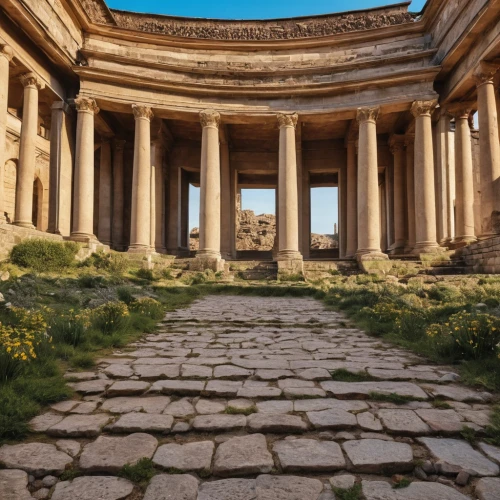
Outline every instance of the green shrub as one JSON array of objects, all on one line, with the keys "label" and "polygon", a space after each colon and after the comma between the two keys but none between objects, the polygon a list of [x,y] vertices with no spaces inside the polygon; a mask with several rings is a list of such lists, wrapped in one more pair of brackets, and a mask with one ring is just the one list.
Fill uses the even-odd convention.
[{"label": "green shrub", "polygon": [[79,245],[74,242],[60,242],[44,239],[28,239],[14,246],[11,252],[10,258],[13,263],[22,267],[32,269],[38,272],[47,271],[58,271],[69,268],[75,264],[75,257],[79,249]]},{"label": "green shrub", "polygon": [[116,302],[109,302],[98,307],[92,311],[92,322],[95,328],[99,330],[106,335],[110,335],[116,332],[119,332],[126,329],[129,323],[129,311],[127,305],[122,302]]},{"label": "green shrub", "polygon": [[85,333],[90,325],[90,318],[88,313],[75,311],[72,309],[64,314],[55,315],[50,323],[50,332],[56,344],[61,342],[75,347],[83,343],[85,339]]},{"label": "green shrub", "polygon": [[101,251],[93,253],[85,262],[85,266],[92,266],[100,270],[105,270],[112,274],[122,275],[127,269],[129,264],[128,258],[122,254],[114,252],[110,252],[106,253]]},{"label": "green shrub", "polygon": [[120,287],[115,291],[117,291],[117,295],[119,299],[119,300],[123,302],[129,306],[135,301],[135,297],[133,296],[132,289],[129,287]]},{"label": "green shrub", "polygon": [[86,288],[88,289],[97,288],[104,284],[104,279],[102,276],[98,276],[89,274],[84,274],[78,277],[78,284],[80,288]]},{"label": "green shrub", "polygon": [[150,269],[145,268],[141,268],[136,271],[136,276],[141,279],[151,282],[155,280],[154,274],[152,270]]},{"label": "green shrub", "polygon": [[133,311],[145,316],[149,317],[155,320],[161,320],[165,315],[165,313],[163,305],[155,299],[147,297],[143,297],[138,299],[132,303],[130,307],[131,311]]}]

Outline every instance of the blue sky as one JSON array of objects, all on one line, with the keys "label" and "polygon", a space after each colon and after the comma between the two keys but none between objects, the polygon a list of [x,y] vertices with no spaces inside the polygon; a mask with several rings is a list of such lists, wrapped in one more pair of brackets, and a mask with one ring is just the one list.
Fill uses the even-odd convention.
[{"label": "blue sky", "polygon": [[[180,1],[174,0],[110,0],[106,0],[109,7],[124,10],[182,16],[230,19],[259,19],[300,16],[331,13],[335,12],[361,9],[398,3],[398,0],[316,0],[312,1],[296,0],[254,0],[246,2],[242,1],[226,0],[209,1],[205,0],[188,0]],[[425,0],[413,0],[410,7],[410,11],[419,12],[423,7]]]}]

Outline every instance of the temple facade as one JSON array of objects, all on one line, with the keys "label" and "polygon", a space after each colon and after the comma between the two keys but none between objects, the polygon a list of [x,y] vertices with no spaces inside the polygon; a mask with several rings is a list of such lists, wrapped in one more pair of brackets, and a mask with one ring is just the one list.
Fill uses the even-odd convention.
[{"label": "temple facade", "polygon": [[312,17],[259,21],[229,21],[180,18],[110,10],[102,0],[3,0],[0,5],[0,239],[44,236],[140,254],[163,253],[179,256],[189,255],[189,184],[200,187],[199,249],[195,260],[198,266],[220,269],[224,260],[236,259],[236,205],[241,188],[275,188],[276,194],[277,234],[273,258],[291,270],[300,270],[302,260],[316,257],[311,252],[311,187],[338,186],[339,242],[337,258],[382,263],[393,256],[432,254],[460,248],[469,256],[486,255],[482,270],[500,273],[500,151],[498,114],[500,78],[500,0],[429,0],[421,13],[408,12],[409,2],[375,9]]}]

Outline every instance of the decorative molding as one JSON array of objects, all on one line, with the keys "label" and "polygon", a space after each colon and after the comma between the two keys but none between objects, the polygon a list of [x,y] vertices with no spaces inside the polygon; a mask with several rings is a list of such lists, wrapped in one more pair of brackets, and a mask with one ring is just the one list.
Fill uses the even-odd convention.
[{"label": "decorative molding", "polygon": [[407,134],[403,137],[405,137],[404,142],[406,148],[413,148],[414,146],[415,137],[414,134]]},{"label": "decorative molding", "polygon": [[34,72],[30,72],[20,76],[20,80],[24,88],[25,87],[34,87],[40,90],[46,87],[45,86],[45,85]]},{"label": "decorative molding", "polygon": [[97,105],[95,100],[89,97],[77,96],[74,101],[76,108],[78,112],[90,112],[96,115],[100,111]]},{"label": "decorative molding", "polygon": [[12,48],[9,45],[5,44],[0,44],[0,55],[4,57],[10,62],[12,59],[14,55]]},{"label": "decorative molding", "polygon": [[[123,11],[111,10],[113,17],[117,25],[122,28],[183,38],[224,40],[237,41],[258,41],[300,39],[329,36],[339,34],[383,28],[410,23],[414,22],[414,16],[404,10],[392,8],[386,9],[382,12],[359,12],[304,18],[261,21],[230,21],[177,18],[162,16],[137,14]],[[93,3],[93,0],[83,0],[87,3]]]},{"label": "decorative molding", "polygon": [[291,127],[296,128],[296,127],[298,120],[298,115],[297,113],[289,114],[278,113],[277,118],[279,125],[280,128],[285,127]]},{"label": "decorative molding", "polygon": [[91,20],[92,22],[100,24],[116,24],[113,16],[102,0],[80,0],[81,5]]},{"label": "decorative molding", "polygon": [[379,116],[380,111],[380,107],[372,107],[368,108],[358,108],[357,111],[357,119],[358,123],[366,122],[367,121],[371,121],[376,122]]},{"label": "decorative molding", "polygon": [[134,117],[135,119],[144,118],[150,121],[154,116],[153,112],[151,108],[151,107],[140,105],[133,104],[132,106]]},{"label": "decorative molding", "polygon": [[430,116],[432,111],[433,111],[437,104],[437,100],[430,100],[426,101],[415,101],[412,103],[411,110],[412,115],[416,118],[423,116]]},{"label": "decorative molding", "polygon": [[403,151],[405,147],[405,137],[406,136],[402,135],[392,134],[388,142],[390,150],[392,154]]},{"label": "decorative molding", "polygon": [[495,64],[483,61],[481,61],[474,72],[474,78],[477,86],[487,83],[491,83],[493,80],[493,78],[498,71],[499,70],[499,66]]},{"label": "decorative molding", "polygon": [[206,109],[208,110],[201,111],[199,114],[202,127],[214,127],[218,128],[220,123],[220,115],[217,111],[210,109]]}]

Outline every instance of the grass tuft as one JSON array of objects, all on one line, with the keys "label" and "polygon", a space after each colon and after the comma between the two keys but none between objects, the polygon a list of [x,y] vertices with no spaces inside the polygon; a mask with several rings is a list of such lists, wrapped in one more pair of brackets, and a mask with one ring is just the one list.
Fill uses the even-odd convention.
[{"label": "grass tuft", "polygon": [[238,414],[247,415],[247,416],[257,412],[257,408],[254,406],[246,408],[237,408],[228,406],[224,411],[224,413],[229,414]]},{"label": "grass tuft", "polygon": [[362,500],[362,487],[360,483],[358,483],[349,489],[333,488],[334,493],[337,500]]},{"label": "grass tuft", "polygon": [[118,476],[129,480],[137,484],[144,485],[150,481],[156,474],[156,471],[153,464],[152,460],[149,458],[143,458],[133,465],[127,464],[118,472]]},{"label": "grass tuft", "polygon": [[385,402],[392,403],[398,405],[403,405],[409,402],[414,401],[422,401],[422,398],[417,398],[410,396],[405,395],[401,395],[394,393],[387,394],[376,392],[369,392],[369,398],[375,401]]},{"label": "grass tuft", "polygon": [[360,382],[378,380],[373,377],[367,373],[362,371],[356,372],[352,372],[348,370],[341,368],[343,369],[338,369],[331,372],[332,379],[336,381],[349,382]]}]

